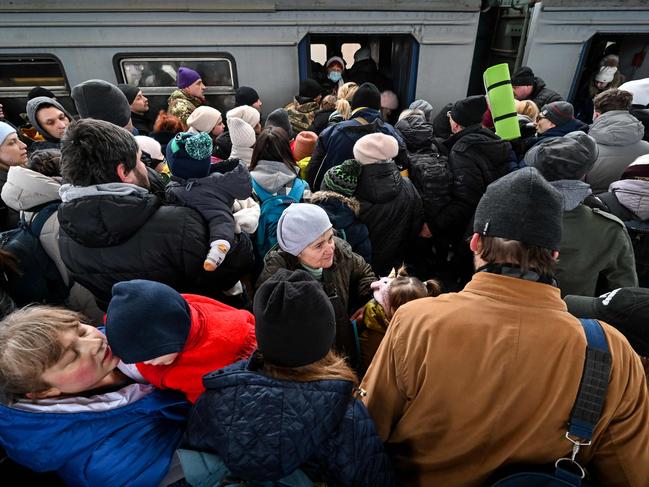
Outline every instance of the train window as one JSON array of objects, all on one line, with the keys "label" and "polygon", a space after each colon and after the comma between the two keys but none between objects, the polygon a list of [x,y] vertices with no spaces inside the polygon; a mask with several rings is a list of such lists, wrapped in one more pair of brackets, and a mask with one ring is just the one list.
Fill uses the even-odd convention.
[{"label": "train window", "polygon": [[42,56],[13,56],[11,57],[0,57],[0,91],[6,92],[11,91],[27,92],[35,86],[41,86],[46,87],[51,90],[66,90],[66,80],[64,70],[58,59],[52,57]]},{"label": "train window", "polygon": [[175,89],[177,72],[179,67],[188,67],[200,73],[203,81],[207,88],[207,92],[222,89],[233,90],[235,86],[233,60],[225,58],[194,58],[188,59],[183,57],[165,58],[160,57],[150,58],[139,57],[137,58],[122,58],[119,62],[120,71],[125,82],[131,85],[147,88],[162,88]]},{"label": "train window", "polygon": [[322,65],[326,64],[327,58],[327,46],[324,44],[310,44],[310,59]]},{"label": "train window", "polygon": [[348,69],[352,67],[354,63],[354,54],[357,50],[361,48],[361,43],[344,43],[341,47],[342,56],[346,64],[346,68]]}]

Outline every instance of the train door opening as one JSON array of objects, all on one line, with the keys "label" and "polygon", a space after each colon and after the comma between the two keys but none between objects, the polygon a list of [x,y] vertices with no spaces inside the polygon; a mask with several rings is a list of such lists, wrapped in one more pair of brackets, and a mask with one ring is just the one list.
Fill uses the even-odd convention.
[{"label": "train door opening", "polygon": [[398,108],[391,113],[390,120],[395,117],[415,99],[419,53],[419,45],[413,36],[407,34],[389,35],[309,34],[303,38],[298,47],[300,79],[312,78],[326,84],[327,77],[325,67],[326,61],[333,56],[339,56],[345,61],[343,80],[360,83],[368,81],[374,83],[382,92],[388,90],[393,91],[398,97]]},{"label": "train door opening", "polygon": [[[617,87],[625,81],[649,77],[649,60],[646,55],[649,48],[649,34],[638,34],[598,33],[589,39],[583,46],[580,58],[571,87],[568,99],[574,104],[576,113],[581,120],[588,123],[592,122],[592,98],[602,90],[612,87]],[[601,80],[608,81],[607,85],[596,83]]]}]

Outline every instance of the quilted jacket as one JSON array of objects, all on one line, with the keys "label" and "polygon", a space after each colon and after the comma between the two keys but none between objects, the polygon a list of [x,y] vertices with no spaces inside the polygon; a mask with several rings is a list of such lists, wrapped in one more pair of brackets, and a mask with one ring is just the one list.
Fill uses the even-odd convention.
[{"label": "quilted jacket", "polygon": [[278,480],[301,467],[313,480],[326,481],[327,485],[354,486],[394,486],[392,469],[374,425],[362,403],[352,397],[352,383],[342,380],[327,380],[311,382],[295,382],[273,379],[255,371],[257,360],[239,362],[207,375],[203,378],[206,389],[192,411],[184,443],[192,449],[215,453],[221,457],[234,476],[249,481]]}]

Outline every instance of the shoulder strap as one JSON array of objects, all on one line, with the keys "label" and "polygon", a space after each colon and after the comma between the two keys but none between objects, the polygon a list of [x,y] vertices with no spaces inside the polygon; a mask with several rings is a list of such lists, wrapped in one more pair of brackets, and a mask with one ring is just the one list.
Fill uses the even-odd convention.
[{"label": "shoulder strap", "polygon": [[264,189],[256,182],[254,178],[250,178],[252,179],[252,183],[253,189],[258,196],[262,202],[262,203],[271,197],[272,197],[272,194],[271,194]]},{"label": "shoulder strap", "polygon": [[60,200],[56,202],[52,203],[40,210],[33,218],[30,225],[30,230],[34,237],[39,238],[43,227],[46,222],[51,216],[51,215],[57,211],[60,204]]},{"label": "shoulder strap", "polygon": [[584,367],[578,393],[570,417],[568,435],[590,442],[593,431],[600,418],[604,403],[606,398],[611,367],[611,356],[605,334],[601,325],[597,320],[587,319],[579,319],[586,335],[587,343]]},{"label": "shoulder strap", "polygon": [[298,202],[300,201],[304,192],[306,186],[305,181],[300,178],[296,178],[293,183],[293,185],[287,196],[288,196],[295,201]]}]

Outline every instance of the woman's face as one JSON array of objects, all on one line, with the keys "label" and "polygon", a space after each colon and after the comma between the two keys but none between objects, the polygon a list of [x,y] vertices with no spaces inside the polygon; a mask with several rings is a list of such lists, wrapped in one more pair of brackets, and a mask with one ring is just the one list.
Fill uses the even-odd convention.
[{"label": "woman's face", "polygon": [[333,229],[329,229],[317,239],[304,249],[298,256],[299,261],[306,266],[317,269],[321,268],[325,269],[330,268],[333,264],[335,245],[333,238]]},{"label": "woman's face", "polygon": [[15,132],[6,137],[4,141],[0,146],[0,162],[1,162],[8,166],[17,166],[25,164],[27,161],[27,146],[20,140]]},{"label": "woman's face", "polygon": [[596,81],[595,84],[596,88],[600,91],[604,91],[608,86],[611,83]]},{"label": "woman's face", "polygon": [[60,333],[60,341],[63,348],[63,353],[57,362],[42,373],[42,380],[52,387],[41,396],[53,397],[63,394],[73,394],[91,390],[107,385],[110,374],[116,367],[120,359],[113,354],[105,336],[97,329],[89,325],[81,324],[76,328],[71,328]]}]

